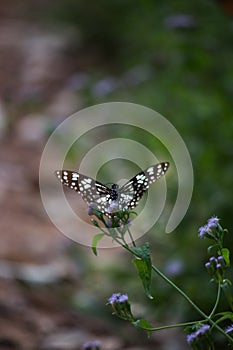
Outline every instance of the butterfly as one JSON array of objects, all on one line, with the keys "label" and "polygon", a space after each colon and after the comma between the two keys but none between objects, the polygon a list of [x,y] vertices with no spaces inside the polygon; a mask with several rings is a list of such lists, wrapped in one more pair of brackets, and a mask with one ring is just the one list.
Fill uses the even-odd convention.
[{"label": "butterfly", "polygon": [[79,193],[85,202],[90,206],[111,218],[114,212],[130,210],[136,207],[143,195],[148,189],[152,183],[153,183],[165,174],[169,167],[169,162],[163,162],[149,167],[132,178],[121,187],[116,184],[113,184],[109,187],[93,179],[78,172],[66,170],[59,170],[55,171],[55,175],[62,184],[67,186]]}]

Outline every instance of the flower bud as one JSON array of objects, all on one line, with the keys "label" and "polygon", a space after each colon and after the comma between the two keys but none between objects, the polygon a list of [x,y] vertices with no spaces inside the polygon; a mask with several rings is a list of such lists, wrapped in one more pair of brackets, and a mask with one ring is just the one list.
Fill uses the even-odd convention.
[{"label": "flower bud", "polygon": [[108,299],[108,305],[109,303],[112,307],[114,312],[114,314],[123,319],[132,322],[134,322],[134,318],[131,312],[130,304],[129,304],[128,300],[128,296],[127,294],[115,293]]}]

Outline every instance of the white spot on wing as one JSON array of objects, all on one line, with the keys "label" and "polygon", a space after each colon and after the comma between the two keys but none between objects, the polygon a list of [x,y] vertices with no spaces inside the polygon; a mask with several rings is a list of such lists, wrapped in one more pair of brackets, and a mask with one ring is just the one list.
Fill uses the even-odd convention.
[{"label": "white spot on wing", "polygon": [[148,173],[151,174],[149,173],[154,173],[154,168],[153,167],[149,167],[147,170]]},{"label": "white spot on wing", "polygon": [[89,184],[84,184],[84,189],[87,189],[91,187],[91,185]]}]

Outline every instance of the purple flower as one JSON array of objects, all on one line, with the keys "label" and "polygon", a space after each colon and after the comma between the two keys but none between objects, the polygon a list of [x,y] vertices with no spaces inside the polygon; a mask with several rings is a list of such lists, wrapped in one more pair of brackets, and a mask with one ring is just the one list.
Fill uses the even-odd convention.
[{"label": "purple flower", "polygon": [[92,206],[89,206],[87,212],[89,216],[93,215],[94,213],[93,214],[93,210]]},{"label": "purple flower", "polygon": [[96,215],[96,211],[98,210],[96,203],[91,203],[88,207],[88,211],[87,212],[89,216],[94,215]]},{"label": "purple flower", "polygon": [[123,319],[128,321],[133,322],[135,321],[133,316],[131,310],[130,304],[128,300],[128,296],[127,294],[115,293],[108,299],[108,304],[110,304],[114,312],[112,313],[119,317]]},{"label": "purple flower", "polygon": [[210,257],[209,261],[211,261],[209,262],[213,264],[216,263],[216,259],[213,255],[212,257]]},{"label": "purple flower", "polygon": [[118,210],[119,208],[118,202],[116,201],[112,201],[109,206],[108,211],[110,213]]},{"label": "purple flower", "polygon": [[116,302],[118,300],[120,293],[116,293],[112,294],[112,295],[108,300],[109,303],[112,304]]},{"label": "purple flower", "polygon": [[231,333],[233,330],[233,324],[232,324],[226,328],[225,331],[227,333]]},{"label": "purple flower", "polygon": [[122,294],[119,298],[119,302],[122,303],[128,301],[128,295],[126,294]]},{"label": "purple flower", "polygon": [[92,92],[94,96],[99,97],[105,96],[113,92],[119,87],[119,83],[117,79],[113,77],[109,76],[107,76],[107,77],[97,82],[93,85]]},{"label": "purple flower", "polygon": [[208,232],[208,225],[206,225],[199,228],[199,238],[204,238],[205,236]]},{"label": "purple flower", "polygon": [[208,221],[207,225],[209,229],[215,228],[217,227],[219,222],[219,218],[216,217],[218,216],[214,216],[212,217],[208,220]]},{"label": "purple flower", "polygon": [[101,343],[98,341],[90,341],[92,342],[88,342],[83,345],[82,350],[100,350],[101,348]]},{"label": "purple flower", "polygon": [[219,257],[218,255],[217,261],[220,263],[225,264],[225,262],[224,257],[220,255]]},{"label": "purple flower", "polygon": [[181,275],[184,271],[184,265],[182,261],[180,260],[169,260],[165,267],[165,271],[168,275],[173,276],[177,276]]},{"label": "purple flower", "polygon": [[190,346],[194,341],[196,338],[195,331],[194,333],[188,334],[187,337],[187,341]]},{"label": "purple flower", "polygon": [[218,219],[215,215],[208,220],[207,224],[199,228],[199,238],[204,238],[208,236],[211,232],[211,230],[216,229],[219,223],[219,217]]},{"label": "purple flower", "polygon": [[205,333],[209,331],[210,327],[208,324],[204,324],[204,325],[194,332],[190,334],[187,336],[187,340],[188,344],[190,344],[191,345],[195,340],[196,342],[196,339],[204,335],[205,335]]},{"label": "purple flower", "polygon": [[118,292],[119,293],[114,293],[108,300],[108,301],[110,304],[117,303],[122,303],[128,301],[128,295],[126,294],[122,294]]},{"label": "purple flower", "polygon": [[219,256],[217,259],[217,261],[221,266],[223,268],[227,268],[227,265],[223,256]]},{"label": "purple flower", "polygon": [[122,225],[127,225],[131,226],[132,225],[132,221],[133,220],[129,219],[128,220],[122,223]]},{"label": "purple flower", "polygon": [[223,257],[224,256],[219,255],[216,259],[214,256],[210,257],[209,261],[205,264],[207,271],[215,280],[217,282],[222,282],[224,277],[224,273],[227,267],[227,266]]},{"label": "purple flower", "polygon": [[175,14],[165,18],[165,21],[164,21],[167,28],[172,29],[177,29],[181,28],[182,29],[193,28],[197,26],[196,20],[192,15],[186,14]]},{"label": "purple flower", "polygon": [[204,324],[203,326],[196,331],[196,335],[199,336],[200,335],[204,335],[208,330],[209,332],[210,326],[208,324]]},{"label": "purple flower", "polygon": [[110,220],[109,219],[106,223],[106,226],[109,228],[111,228],[113,225],[112,221]]},{"label": "purple flower", "polygon": [[73,90],[77,91],[86,87],[87,87],[90,80],[90,77],[85,73],[78,73],[80,74],[75,74],[68,79],[67,82],[67,87]]}]

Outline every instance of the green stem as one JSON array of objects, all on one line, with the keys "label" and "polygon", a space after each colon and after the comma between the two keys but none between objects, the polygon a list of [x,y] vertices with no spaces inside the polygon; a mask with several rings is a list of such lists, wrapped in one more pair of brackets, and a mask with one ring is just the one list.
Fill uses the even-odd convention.
[{"label": "green stem", "polygon": [[[201,316],[228,339],[231,344],[233,344],[233,339],[229,334],[225,333],[225,331],[213,321],[211,317],[212,317],[214,313],[219,301],[220,293],[219,288],[218,291],[217,298],[213,309],[209,316],[204,313],[187,295],[183,290],[182,290],[156,267],[156,266],[152,265],[152,269],[166,282],[176,290],[196,311]],[[140,256],[133,251],[131,249],[125,241],[122,245],[119,241],[119,240],[114,237],[115,241],[116,241],[120,244],[128,251],[133,255],[139,258],[141,258]]]},{"label": "green stem", "polygon": [[[192,325],[198,323],[195,321],[191,321],[193,322],[182,323],[169,325],[157,327],[151,327],[153,328],[147,327],[140,327],[143,328],[144,330],[151,331],[155,331],[167,329],[180,327],[184,327]],[[205,321],[203,320],[204,321],[199,321],[201,322]]]},{"label": "green stem", "polygon": [[153,265],[152,264],[152,269],[164,280],[175,289],[177,289],[175,290],[185,298],[192,306],[203,318],[208,319],[210,318],[208,317],[186,294],[183,290],[182,290],[173,282],[167,277],[158,269]]},{"label": "green stem", "polygon": [[129,228],[128,229],[129,236],[134,247],[136,247],[136,245],[133,238],[132,234]]},{"label": "green stem", "polygon": [[228,335],[230,334],[225,333],[225,331],[220,327],[208,316],[187,296],[177,285],[168,278],[159,270],[153,265],[152,264],[152,269],[164,280],[170,285],[174,288],[175,288],[178,293],[182,295],[185,300],[188,301],[195,310],[214,327],[221,333],[233,344],[233,338]]},{"label": "green stem", "polygon": [[[211,316],[206,315],[187,295],[183,290],[182,290],[173,282],[157,268],[153,265],[152,264],[152,269],[166,282],[175,289],[178,293],[182,295],[182,296],[196,311],[198,313],[208,322],[214,327],[228,339],[231,344],[233,344],[233,338],[228,334],[209,317]],[[123,247],[134,255],[140,258],[142,258],[129,248],[129,246],[125,246]]]},{"label": "green stem", "polygon": [[217,295],[216,299],[215,304],[209,316],[209,318],[212,318],[215,313],[216,310],[220,299],[221,290],[221,286],[219,283],[218,286]]}]

